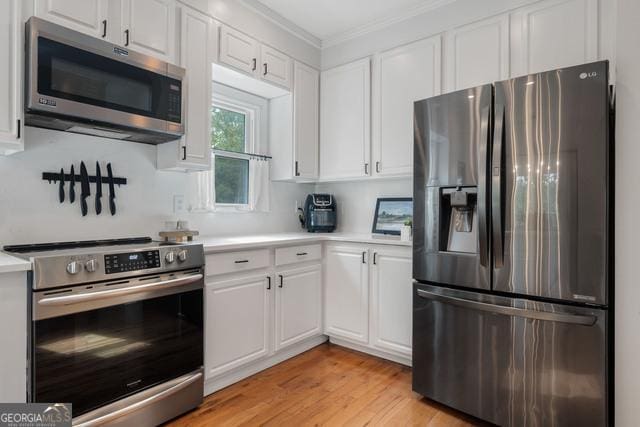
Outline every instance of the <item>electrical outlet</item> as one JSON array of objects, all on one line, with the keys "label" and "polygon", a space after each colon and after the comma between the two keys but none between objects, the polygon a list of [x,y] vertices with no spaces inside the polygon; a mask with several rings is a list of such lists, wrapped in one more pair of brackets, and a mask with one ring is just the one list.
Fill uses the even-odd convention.
[{"label": "electrical outlet", "polygon": [[174,195],[173,200],[173,212],[177,214],[178,213],[184,213],[185,211],[185,204],[184,195]]}]

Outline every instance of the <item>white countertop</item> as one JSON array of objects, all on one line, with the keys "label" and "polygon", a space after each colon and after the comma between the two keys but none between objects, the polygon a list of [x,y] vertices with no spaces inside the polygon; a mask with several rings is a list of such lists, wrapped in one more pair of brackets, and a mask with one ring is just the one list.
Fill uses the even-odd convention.
[{"label": "white countertop", "polygon": [[9,273],[14,272],[27,271],[31,270],[31,263],[23,259],[12,256],[2,252],[0,252],[0,273]]},{"label": "white countertop", "polygon": [[[197,244],[202,242],[205,252],[213,252],[248,249],[273,246],[278,245],[299,244],[327,241],[350,242],[359,243],[410,247],[413,242],[401,241],[395,236],[386,236],[374,237],[370,234],[346,233],[317,233],[295,232],[293,233],[277,233],[256,235],[213,237],[202,236],[193,241]],[[13,272],[28,271],[33,267],[29,261],[0,252],[0,274]]]},{"label": "white countertop", "polygon": [[401,241],[397,237],[389,236],[374,237],[370,234],[344,233],[314,233],[299,232],[295,233],[278,233],[257,235],[212,237],[202,236],[193,242],[203,244],[205,252],[215,252],[229,250],[235,250],[274,246],[275,245],[298,244],[326,241],[334,241],[386,245],[390,245],[410,247],[413,242]]}]

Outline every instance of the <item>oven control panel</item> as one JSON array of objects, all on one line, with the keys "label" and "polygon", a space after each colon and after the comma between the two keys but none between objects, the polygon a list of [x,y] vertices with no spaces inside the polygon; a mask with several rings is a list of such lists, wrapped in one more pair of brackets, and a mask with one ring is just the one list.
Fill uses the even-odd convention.
[{"label": "oven control panel", "polygon": [[160,254],[158,250],[151,250],[149,251],[112,254],[108,254],[104,256],[105,273],[109,274],[156,268],[161,267],[160,258]]}]

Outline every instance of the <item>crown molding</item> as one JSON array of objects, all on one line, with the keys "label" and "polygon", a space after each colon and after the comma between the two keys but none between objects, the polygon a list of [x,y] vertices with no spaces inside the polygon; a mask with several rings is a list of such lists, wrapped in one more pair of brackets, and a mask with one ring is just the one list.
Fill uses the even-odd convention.
[{"label": "crown molding", "polygon": [[316,48],[321,49],[324,43],[320,39],[274,11],[264,5],[257,0],[240,0],[243,4],[269,21],[293,35]]},{"label": "crown molding", "polygon": [[412,8],[406,9],[399,13],[363,25],[355,28],[335,35],[322,40],[321,45],[322,49],[328,48],[379,30],[383,29],[392,25],[406,20],[452,3],[457,0],[429,0],[424,3]]}]

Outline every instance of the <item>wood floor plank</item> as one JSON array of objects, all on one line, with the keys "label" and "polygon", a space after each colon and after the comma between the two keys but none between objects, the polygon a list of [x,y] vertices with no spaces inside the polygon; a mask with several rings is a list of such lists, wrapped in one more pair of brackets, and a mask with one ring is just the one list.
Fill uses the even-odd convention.
[{"label": "wood floor plank", "polygon": [[328,427],[395,426],[462,427],[483,425],[479,421],[423,398],[411,390],[411,368],[327,343],[313,349],[208,396],[199,408],[166,424],[167,427],[247,426],[324,426]]}]

